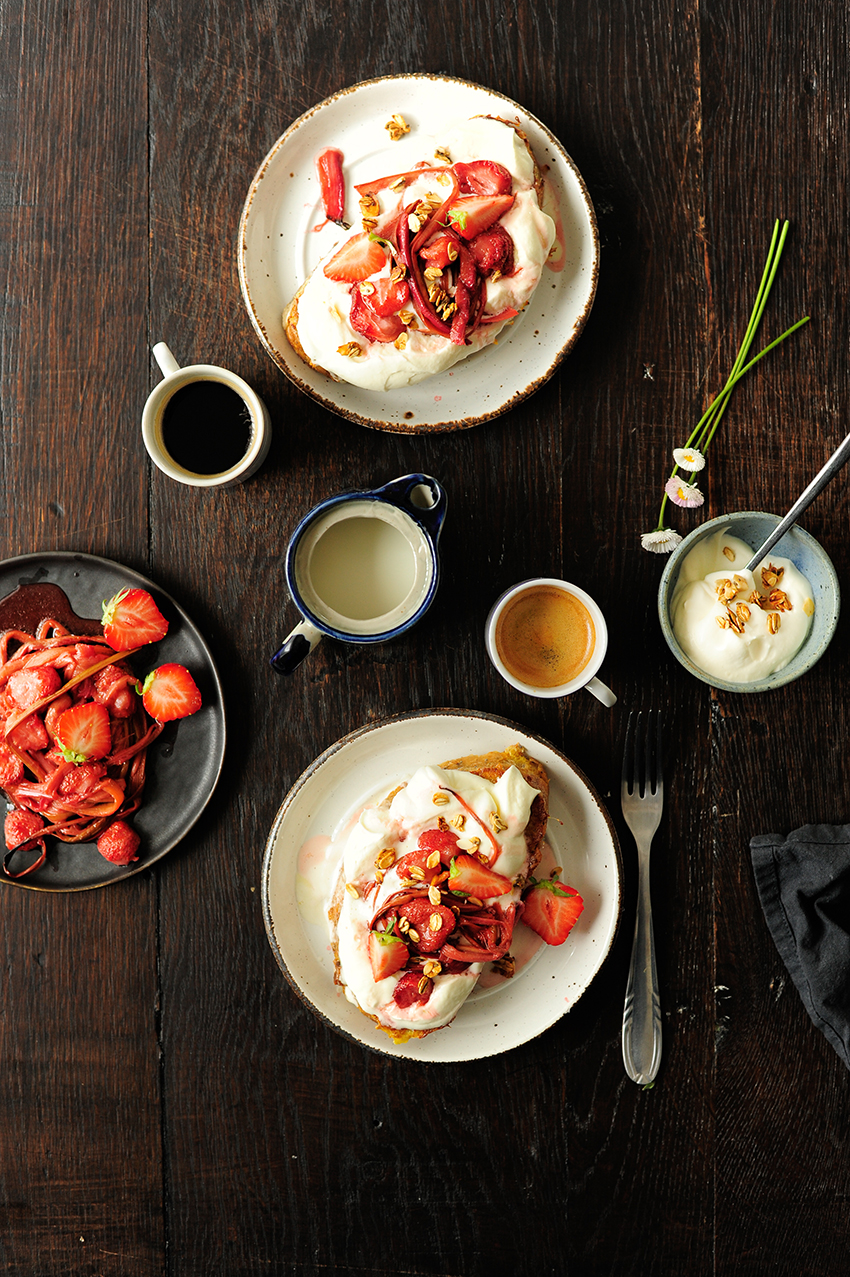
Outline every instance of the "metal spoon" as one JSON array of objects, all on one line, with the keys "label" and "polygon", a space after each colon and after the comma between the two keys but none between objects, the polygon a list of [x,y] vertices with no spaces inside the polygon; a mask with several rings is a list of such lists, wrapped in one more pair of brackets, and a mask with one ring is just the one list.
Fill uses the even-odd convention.
[{"label": "metal spoon", "polygon": [[822,468],[794,503],[786,515],[757,550],[745,566],[745,570],[753,570],[796,521],[800,514],[807,508],[850,457],[850,435],[849,433]]}]

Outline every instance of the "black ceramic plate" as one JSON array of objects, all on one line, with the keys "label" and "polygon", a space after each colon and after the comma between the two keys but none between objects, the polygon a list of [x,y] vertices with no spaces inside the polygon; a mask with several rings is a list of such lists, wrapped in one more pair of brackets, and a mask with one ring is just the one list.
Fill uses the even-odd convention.
[{"label": "black ceramic plate", "polygon": [[20,556],[0,563],[0,599],[24,583],[53,584],[61,587],[78,617],[99,619],[103,602],[122,588],[137,587],[150,591],[170,625],[166,638],[135,656],[131,663],[140,676],[164,662],[179,662],[190,670],[202,694],[203,706],[194,716],[167,725],[149,749],[143,805],[132,821],[142,840],[137,860],[126,866],[113,865],[100,855],[94,843],[66,844],[49,838],[46,863],[28,876],[13,881],[0,872],[5,883],[43,891],[83,890],[115,883],[149,867],[174,847],[196,822],[211,797],[221,770],[225,746],[225,716],[219,677],[209,649],[197,629],[174,599],[140,574],[107,559],[69,552],[53,552]]}]

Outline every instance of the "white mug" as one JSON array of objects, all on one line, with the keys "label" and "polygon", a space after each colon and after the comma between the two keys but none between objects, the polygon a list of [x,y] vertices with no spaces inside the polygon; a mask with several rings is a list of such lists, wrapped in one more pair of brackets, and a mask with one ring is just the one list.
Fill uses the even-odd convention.
[{"label": "white mug", "polygon": [[[195,487],[225,487],[245,481],[257,471],[265,459],[271,442],[271,423],[265,404],[251,387],[233,372],[218,366],[202,364],[180,367],[166,343],[161,342],[153,347],[153,354],[164,376],[147,399],[142,416],[143,441],[152,460],[161,471],[176,481]],[[182,452],[175,449],[175,440],[170,438],[169,405],[173,414],[176,405],[171,402],[180,390],[191,385],[196,395],[215,395],[218,386],[232,393],[224,395],[233,411],[219,434],[214,433],[217,423],[205,417],[210,407],[207,399],[194,405],[194,418],[186,423],[191,435],[180,438]],[[241,407],[232,398],[233,393],[243,402]],[[216,460],[216,448],[222,451]],[[237,427],[229,434],[231,424]]]},{"label": "white mug", "polygon": [[[613,706],[617,700],[615,694],[595,676],[607,652],[607,627],[599,606],[585,591],[568,582],[552,578],[534,578],[519,583],[503,593],[491,609],[485,628],[485,641],[489,657],[499,674],[514,688],[530,696],[548,698],[564,697],[584,687],[604,705]],[[566,596],[563,616],[552,617],[544,603],[561,595]],[[568,674],[562,681],[555,681],[559,673]],[[557,632],[550,629],[553,618]],[[555,611],[561,611],[560,604],[556,602]]]}]

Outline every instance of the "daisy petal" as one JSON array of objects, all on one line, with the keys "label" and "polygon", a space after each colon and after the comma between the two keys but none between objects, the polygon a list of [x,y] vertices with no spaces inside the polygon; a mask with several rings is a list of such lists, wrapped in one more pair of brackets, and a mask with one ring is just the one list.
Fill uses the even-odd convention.
[{"label": "daisy petal", "polygon": [[658,529],[652,532],[641,534],[641,545],[643,549],[655,553],[669,553],[679,545],[682,539],[681,535],[672,529]]},{"label": "daisy petal", "polygon": [[696,485],[683,482],[674,476],[665,483],[665,491],[667,495],[676,505],[686,508],[694,508],[700,506],[704,503],[704,496]]},{"label": "daisy petal", "polygon": [[703,469],[706,463],[704,455],[697,449],[693,448],[676,448],[673,452],[673,457],[676,464],[679,468],[691,472],[697,472]]}]

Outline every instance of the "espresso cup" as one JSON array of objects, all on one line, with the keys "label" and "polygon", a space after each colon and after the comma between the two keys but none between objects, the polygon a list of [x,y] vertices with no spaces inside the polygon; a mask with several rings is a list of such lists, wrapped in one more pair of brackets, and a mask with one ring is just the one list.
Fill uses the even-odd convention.
[{"label": "espresso cup", "polygon": [[595,676],[603,661],[607,648],[607,626],[598,605],[585,591],[570,583],[552,578],[535,578],[516,584],[499,597],[489,614],[485,629],[485,642],[491,662],[504,679],[517,690],[534,697],[557,698],[585,688],[607,706],[615,705],[617,699],[613,692]]},{"label": "espresso cup", "polygon": [[233,372],[218,366],[203,364],[180,367],[166,344],[161,342],[153,347],[153,354],[165,378],[147,398],[142,417],[142,436],[147,451],[156,466],[173,480],[195,487],[225,487],[245,481],[258,470],[267,455],[271,440],[271,423],[265,404],[251,387]]},{"label": "espresso cup", "polygon": [[286,584],[302,619],[270,660],[277,673],[291,674],[325,635],[347,643],[379,643],[399,636],[419,621],[434,600],[439,580],[438,542],[447,507],[447,494],[435,478],[421,474],[407,474],[377,489],[342,493],[318,504],[299,523],[289,544],[285,564]]}]

